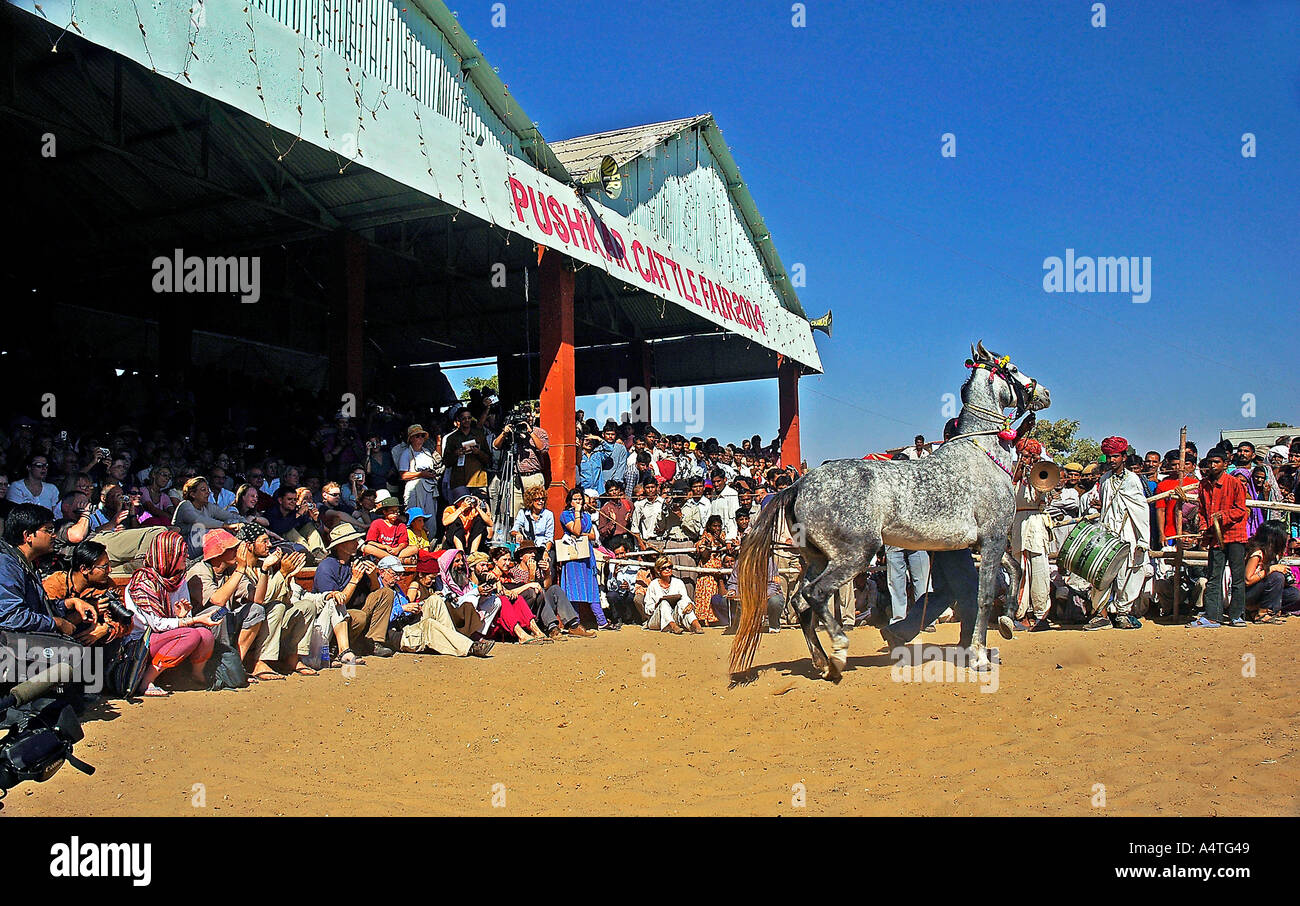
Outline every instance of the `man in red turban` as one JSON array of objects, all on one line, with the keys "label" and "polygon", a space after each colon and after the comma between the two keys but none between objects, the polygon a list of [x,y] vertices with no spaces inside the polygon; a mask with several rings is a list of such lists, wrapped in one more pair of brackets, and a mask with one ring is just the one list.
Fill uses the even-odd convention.
[{"label": "man in red turban", "polygon": [[1117,436],[1111,436],[1104,439],[1101,443],[1101,452],[1107,456],[1108,463],[1113,456],[1126,454],[1129,444],[1125,438]]},{"label": "man in red turban", "polygon": [[[1020,580],[1017,602],[999,620],[999,628],[1006,637],[1008,630],[1044,631],[1050,628],[1047,617],[1050,606],[1050,523],[1044,511],[1046,493],[1037,490],[1029,483],[1030,469],[1040,459],[1043,449],[1041,442],[1022,433],[1015,446],[1020,458],[1016,471],[1017,481],[1015,487],[1016,511],[1012,526],[1010,551],[1020,567]],[[1013,609],[1015,616],[1014,622],[1009,615]],[[1027,623],[1022,621],[1031,616]]]},{"label": "man in red turban", "polygon": [[1142,480],[1127,468],[1128,441],[1123,437],[1111,436],[1104,439],[1101,445],[1109,472],[1098,484],[1100,508],[1100,525],[1129,544],[1129,550],[1115,578],[1106,588],[1093,590],[1094,616],[1084,628],[1090,630],[1111,628],[1136,629],[1141,627],[1140,621],[1131,614],[1132,606],[1139,598],[1145,581],[1145,566],[1151,542],[1149,510]]}]

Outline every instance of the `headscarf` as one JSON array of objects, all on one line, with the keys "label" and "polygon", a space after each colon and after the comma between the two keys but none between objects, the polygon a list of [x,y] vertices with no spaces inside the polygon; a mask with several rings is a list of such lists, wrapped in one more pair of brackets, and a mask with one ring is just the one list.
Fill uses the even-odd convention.
[{"label": "headscarf", "polygon": [[159,617],[166,618],[174,616],[171,599],[184,580],[186,564],[187,546],[184,537],[173,531],[162,531],[154,537],[144,559],[144,565],[133,574],[126,590],[136,608],[146,609]]},{"label": "headscarf", "polygon": [[1101,443],[1101,451],[1108,457],[1125,453],[1129,446],[1128,442],[1125,438],[1118,436],[1111,436],[1104,439]]},{"label": "headscarf", "polygon": [[455,549],[450,549],[443,552],[438,558],[438,571],[443,588],[453,596],[458,598],[465,594],[467,589],[457,584],[451,575],[451,568],[458,555],[463,556],[463,551]]}]

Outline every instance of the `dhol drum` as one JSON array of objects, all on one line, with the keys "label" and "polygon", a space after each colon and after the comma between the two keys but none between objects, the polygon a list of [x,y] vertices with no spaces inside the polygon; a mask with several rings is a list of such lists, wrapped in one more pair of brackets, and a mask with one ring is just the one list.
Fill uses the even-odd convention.
[{"label": "dhol drum", "polygon": [[1131,555],[1131,545],[1094,522],[1081,522],[1072,529],[1061,546],[1057,558],[1058,567],[1085,580],[1094,588],[1100,590],[1108,587],[1115,578],[1125,560]]}]

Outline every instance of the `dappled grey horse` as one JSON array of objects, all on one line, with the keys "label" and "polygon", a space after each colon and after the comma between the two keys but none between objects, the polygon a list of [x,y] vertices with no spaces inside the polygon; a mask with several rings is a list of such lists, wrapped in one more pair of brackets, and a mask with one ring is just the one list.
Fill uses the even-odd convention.
[{"label": "dappled grey horse", "polygon": [[[1012,418],[1050,406],[1049,391],[1019,371],[1007,358],[987,351],[981,342],[972,348],[971,373],[963,386],[957,435],[926,458],[901,461],[836,460],[812,470],[766,503],[742,544],[737,571],[743,614],[732,648],[730,668],[734,680],[749,672],[761,638],[769,563],[781,516],[785,521],[805,571],[793,599],[815,668],[826,678],[838,682],[846,664],[849,640],[827,602],[840,586],[866,570],[882,543],[912,550],[944,551],[977,548],[980,553],[978,612],[971,641],[972,667],[987,667],[986,634],[1015,509],[1011,475],[1015,457],[1010,442],[997,436],[1008,429]],[[826,626],[834,646],[829,659],[816,634],[817,620]],[[1016,416],[1003,415],[1011,407]]]}]

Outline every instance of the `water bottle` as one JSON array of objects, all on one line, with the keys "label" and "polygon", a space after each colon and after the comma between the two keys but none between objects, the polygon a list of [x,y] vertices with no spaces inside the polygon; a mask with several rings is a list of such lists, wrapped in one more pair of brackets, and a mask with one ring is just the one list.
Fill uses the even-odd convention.
[{"label": "water bottle", "polygon": [[330,646],[327,642],[321,645],[319,658],[322,669],[330,667]]}]

